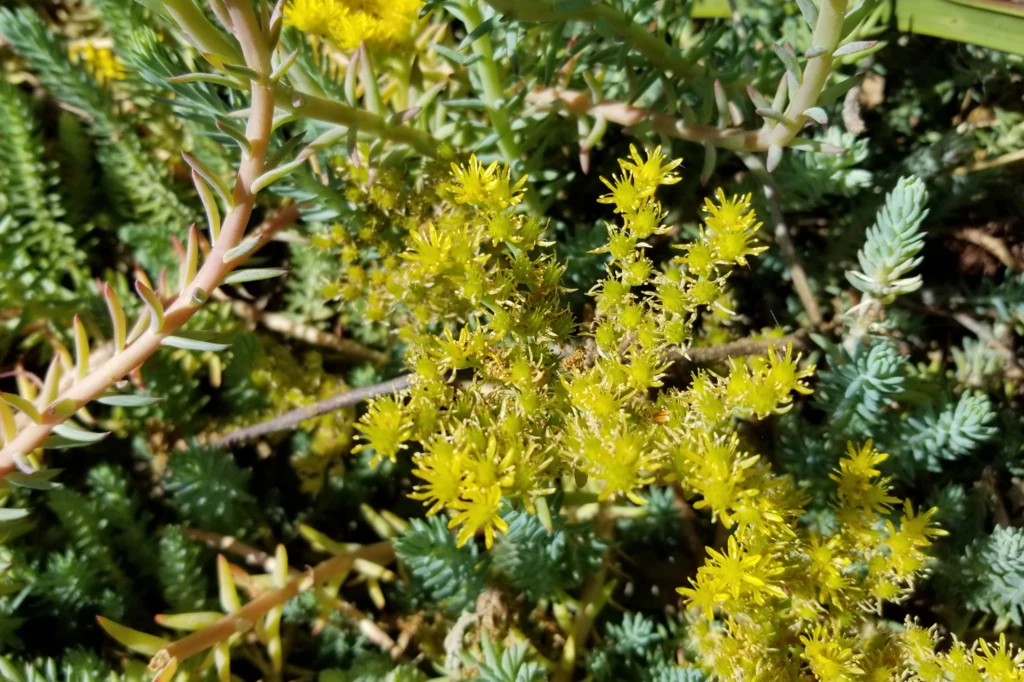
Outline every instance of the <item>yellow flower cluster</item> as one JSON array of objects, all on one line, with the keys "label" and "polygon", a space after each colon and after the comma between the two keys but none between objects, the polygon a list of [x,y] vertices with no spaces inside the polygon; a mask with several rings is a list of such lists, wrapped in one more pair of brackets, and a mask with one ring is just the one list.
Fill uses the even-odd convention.
[{"label": "yellow flower cluster", "polygon": [[835,501],[836,529],[825,537],[800,526],[796,521],[804,506],[787,478],[774,477],[766,470],[738,479],[735,486],[721,495],[727,509],[738,509],[729,518],[719,512],[727,526],[737,522],[725,555],[709,548],[709,558],[689,587],[679,589],[694,612],[693,642],[708,670],[723,680],[803,680],[808,667],[816,679],[828,682],[901,679],[911,666],[897,639],[872,629],[868,614],[878,610],[883,602],[897,600],[906,595],[927,561],[925,551],[939,531],[932,522],[934,509],[917,514],[906,502],[898,525],[888,519],[897,500],[889,495],[889,479],[881,476],[878,467],[886,458],[869,442],[858,448],[851,445],[832,478],[838,486]]},{"label": "yellow flower cluster", "polygon": [[127,74],[124,65],[114,53],[110,42],[93,39],[82,39],[71,42],[68,46],[68,53],[71,63],[81,64],[92,77],[101,85],[106,85],[113,81],[123,80]]},{"label": "yellow flower cluster", "polygon": [[933,510],[917,511],[893,497],[879,467],[886,458],[869,443],[850,448],[833,474],[835,530],[822,534],[800,524],[807,500],[789,477],[778,476],[736,434],[736,419],[759,419],[790,409],[795,395],[811,392],[805,383],[811,372],[789,348],[773,347],[763,356],[728,362],[723,372],[697,371],[687,389],[667,389],[661,380],[673,356],[691,345],[696,321],[710,312],[728,317],[724,284],[732,268],[761,251],[748,198],[728,198],[722,193],[707,204],[705,226],[680,257],[660,268],[648,257],[645,239],[665,231],[656,189],[677,182],[676,167],[656,150],[644,155],[633,149],[602,201],[611,205],[622,223],[609,228],[607,277],[593,289],[597,316],[582,340],[560,298],[563,268],[545,250],[543,224],[517,211],[525,186],[496,164],[453,165],[450,181],[439,188],[450,204],[448,210],[413,229],[384,290],[403,327],[414,378],[406,395],[375,401],[357,427],[366,448],[379,460],[410,451],[418,481],[411,496],[427,504],[429,515],[447,511],[461,545],[480,533],[488,547],[506,527],[501,515],[510,503],[530,509],[562,481],[577,481],[600,499],[625,498],[642,505],[641,488],[655,481],[677,482],[686,496],[731,532],[723,550],[710,548],[705,565],[681,592],[691,610],[690,647],[706,672],[726,681],[988,680],[1020,680],[1020,655],[983,643],[937,655],[932,635],[910,626],[902,636],[877,627],[871,615],[885,602],[903,599],[926,567],[928,546],[940,531],[932,524]]},{"label": "yellow flower cluster", "polygon": [[285,22],[306,34],[328,38],[344,50],[354,49],[364,42],[375,46],[392,47],[406,42],[411,37],[411,28],[416,20],[422,4],[421,0],[292,0],[285,11]]},{"label": "yellow flower cluster", "polygon": [[[543,224],[515,211],[523,196],[524,180],[513,181],[507,169],[473,160],[453,167],[451,181],[441,187],[452,209],[411,233],[400,269],[390,277],[386,288],[396,308],[410,313],[401,334],[409,343],[415,379],[407,398],[378,400],[357,426],[375,457],[392,459],[409,446],[420,482],[412,496],[427,503],[431,514],[450,509],[462,543],[482,531],[488,545],[504,525],[500,517],[505,499],[532,507],[536,498],[550,493],[559,477],[573,470],[587,475],[589,488],[603,500],[621,496],[642,504],[641,489],[658,478],[676,480],[726,523],[771,523],[792,506],[793,493],[770,478],[756,456],[744,454],[731,424],[734,417],[762,417],[788,408],[794,392],[809,392],[803,381],[814,368],[801,368],[789,349],[731,367],[727,376],[701,372],[688,390],[663,391],[652,404],[647,393],[659,387],[673,349],[689,345],[695,321],[719,299],[729,269],[762,249],[752,241],[756,227],[746,199],[715,202],[700,240],[708,259],[697,267],[683,256],[660,271],[646,254],[646,239],[665,230],[655,191],[680,179],[658,149],[644,156],[634,148],[602,201],[611,204],[623,223],[610,228],[606,251],[612,255],[608,276],[594,291],[598,312],[592,344],[574,337],[574,322],[560,300],[563,267],[543,251]],[[741,248],[722,236],[745,234]],[[757,487],[761,495],[740,494]]]},{"label": "yellow flower cluster", "polygon": [[998,641],[994,643],[978,640],[972,647],[956,639],[944,653],[935,653],[939,638],[935,627],[925,628],[908,619],[905,630],[898,639],[899,650],[907,664],[908,671],[904,678],[910,682],[1024,682],[1024,651],[1016,650],[1006,644],[1005,634],[1000,634]]},{"label": "yellow flower cluster", "polygon": [[[346,159],[335,161],[334,166],[339,176],[345,178],[344,199],[354,211],[344,224],[338,223],[312,238],[313,246],[337,255],[341,262],[342,281],[324,282],[321,292],[325,298],[341,301],[346,309],[355,314],[343,317],[343,323],[354,325],[368,322],[375,325],[389,320],[388,328],[401,327],[410,310],[393,310],[392,280],[408,281],[402,271],[408,263],[399,256],[404,246],[412,240],[419,239],[423,215],[429,215],[438,200],[438,187],[448,171],[439,161],[430,163],[423,171],[420,182],[414,185],[394,169],[380,168],[369,169],[368,164],[356,164]],[[370,156],[369,147],[360,147],[358,151],[363,158]],[[382,335],[388,333],[382,324],[380,331]]]}]

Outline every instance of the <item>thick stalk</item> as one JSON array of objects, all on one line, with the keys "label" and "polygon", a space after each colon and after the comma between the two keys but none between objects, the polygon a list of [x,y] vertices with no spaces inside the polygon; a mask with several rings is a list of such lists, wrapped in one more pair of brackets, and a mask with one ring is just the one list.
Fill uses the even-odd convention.
[{"label": "thick stalk", "polygon": [[[610,592],[614,585],[607,582],[610,558],[610,552],[606,551],[601,567],[598,572],[586,581],[571,628],[567,633],[560,660],[552,676],[552,682],[568,682],[573,679],[577,663],[581,659],[594,624],[600,612],[611,596]],[[598,537],[608,541],[608,546],[612,547],[611,538],[614,527],[614,521],[609,514],[610,505],[606,502],[599,502],[597,515],[593,521]]]},{"label": "thick stalk", "polygon": [[148,666],[156,673],[174,661],[180,662],[206,650],[238,633],[248,631],[271,609],[283,604],[305,590],[328,581],[350,569],[358,558],[378,563],[386,563],[395,555],[391,542],[380,542],[347,554],[335,556],[324,561],[308,571],[292,577],[284,587],[266,591],[244,605],[236,612],[226,615],[215,623],[170,644],[155,655]]},{"label": "thick stalk", "polygon": [[[501,77],[494,59],[493,48],[489,36],[485,35],[476,39],[472,45],[473,52],[482,58],[477,62],[475,69],[483,91],[483,97],[492,126],[499,137],[498,143],[507,164],[511,166],[519,161],[521,153],[510,126],[504,107],[504,94]],[[460,3],[466,30],[470,33],[483,23],[483,17],[476,0],[464,0]]]},{"label": "thick stalk", "polygon": [[298,116],[338,124],[383,139],[406,144],[425,156],[435,157],[441,144],[428,133],[402,124],[392,124],[384,117],[365,110],[357,109],[341,103],[278,85],[274,87],[274,93],[278,106]]},{"label": "thick stalk", "polygon": [[810,59],[804,69],[802,82],[796,92],[791,95],[790,103],[783,114],[789,123],[780,123],[760,137],[759,149],[766,149],[770,146],[785,146],[797,136],[808,119],[803,113],[817,104],[818,98],[825,87],[832,70],[833,54],[842,39],[842,30],[848,0],[823,0],[810,44],[826,48],[821,56]]},{"label": "thick stalk", "polygon": [[248,66],[262,75],[262,82],[251,83],[252,106],[246,129],[246,135],[252,147],[251,156],[242,160],[236,179],[233,195],[233,207],[224,220],[220,234],[203,265],[192,282],[166,311],[164,323],[158,331],[148,331],[58,395],[55,401],[43,411],[41,422],[27,427],[0,450],[0,479],[13,469],[15,455],[31,453],[40,448],[55,426],[69,419],[66,412],[57,413],[54,407],[58,404],[74,403],[74,411],[81,409],[139,366],[159,349],[164,339],[175,334],[201,306],[193,296],[201,291],[206,295],[216,289],[227,275],[245,259],[224,263],[224,253],[239,244],[245,233],[255,202],[255,195],[249,190],[252,184],[263,172],[274,112],[274,96],[267,81],[270,68],[269,54],[247,0],[229,0],[229,7]]}]

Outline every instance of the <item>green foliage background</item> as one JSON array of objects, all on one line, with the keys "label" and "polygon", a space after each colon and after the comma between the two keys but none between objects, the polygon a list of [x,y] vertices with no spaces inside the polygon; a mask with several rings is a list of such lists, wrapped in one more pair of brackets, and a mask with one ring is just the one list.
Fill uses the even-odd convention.
[{"label": "green foliage background", "polygon": [[[51,485],[9,488],[5,507],[33,513],[0,525],[0,677],[15,682],[147,677],[98,627],[96,615],[151,632],[155,613],[217,610],[216,552],[193,531],[229,536],[267,553],[285,544],[293,567],[311,566],[325,555],[308,530],[351,544],[393,538],[399,562],[376,596],[364,577],[350,579],[339,593],[352,608],[327,611],[307,593],[284,606],[289,679],[368,680],[474,679],[507,682],[545,679],[564,647],[563,612],[607,570],[608,602],[595,617],[591,648],[577,653],[576,679],[701,681],[676,593],[705,558],[696,549],[724,545],[724,529],[693,510],[669,484],[650,486],[644,507],[618,500],[610,522],[559,493],[544,519],[509,501],[501,513],[509,528],[488,551],[476,541],[459,548],[442,515],[424,519],[422,507],[407,498],[414,482],[408,457],[370,467],[370,453],[352,454],[358,406],[234,449],[216,448],[217,437],[346,390],[401,375],[406,340],[392,333],[399,319],[375,314],[371,273],[402,247],[410,226],[431,212],[431,188],[447,175],[446,161],[419,161],[355,139],[339,141],[262,196],[256,217],[266,218],[283,199],[302,203],[302,220],[258,256],[260,266],[287,266],[287,278],[230,288],[189,324],[231,336],[232,348],[220,355],[162,350],[129,380],[138,392],[164,401],[139,409],[98,407],[94,415],[109,439],[52,458],[62,471]],[[962,639],[1024,634],[1024,439],[1019,342],[1024,329],[1024,190],[1020,162],[993,163],[1024,147],[1024,58],[987,49],[899,33],[883,13],[865,37],[885,44],[861,62],[843,63],[844,75],[863,74],[863,86],[827,106],[830,122],[806,134],[842,152],[787,151],[773,175],[786,227],[826,321],[815,328],[800,300],[771,224],[762,233],[770,249],[729,280],[736,317],[699,324],[697,348],[745,337],[797,332],[819,369],[811,395],[784,414],[738,428],[774,468],[793,477],[812,500],[804,522],[825,532],[835,526],[830,476],[850,441],[875,440],[900,497],[936,507],[947,536],[911,599],[881,616],[897,627],[908,614]],[[197,67],[197,56],[151,8],[128,0],[2,1],[0,17],[0,389],[14,393],[20,366],[42,376],[57,344],[71,348],[74,315],[99,339],[111,334],[97,277],[107,279],[127,302],[134,269],[177,279],[173,247],[204,212],[177,152],[186,150],[225,177],[234,174],[232,139],[210,125],[244,104],[235,91],[209,83],[167,84],[166,76]],[[684,180],[662,196],[673,231],[651,247],[661,261],[697,232],[700,204],[713,186],[753,194],[757,214],[768,224],[773,214],[755,176],[734,153],[670,138],[643,122],[628,128],[530,105],[525,92],[543,88],[600,89],[601,98],[672,116],[714,118],[715,77],[754,115],[740,91],[745,78],[769,95],[786,70],[769,46],[789,41],[800,55],[812,45],[796,2],[747,0],[738,22],[691,20],[689,2],[603,1],[642,26],[683,35],[687,62],[712,65],[714,73],[672,74],[600,22],[499,20],[484,6],[514,141],[513,178],[529,174],[528,210],[547,218],[551,252],[566,266],[564,300],[579,322],[593,317],[590,289],[605,273],[608,209],[594,202],[632,144],[661,144],[684,161]],[[456,6],[475,3],[428,2],[429,25],[451,24],[405,78],[411,93],[423,96],[423,72],[447,72],[450,83],[409,125],[440,138],[447,154],[471,150],[488,162],[505,157],[469,51],[458,47],[469,31]],[[282,37],[312,91],[352,103],[354,88],[327,72],[307,38],[288,26]],[[66,50],[84,39],[105,41],[125,67],[121,78],[101,83]],[[864,344],[851,344],[842,319],[867,294],[892,298]],[[408,647],[393,661],[353,614],[360,614]],[[249,650],[232,669],[241,680],[265,677]],[[473,619],[465,650],[445,638],[466,613]],[[324,132],[320,121],[297,121],[287,137]],[[917,282],[892,285],[894,271],[909,260]],[[406,521],[388,527],[382,512]]]}]

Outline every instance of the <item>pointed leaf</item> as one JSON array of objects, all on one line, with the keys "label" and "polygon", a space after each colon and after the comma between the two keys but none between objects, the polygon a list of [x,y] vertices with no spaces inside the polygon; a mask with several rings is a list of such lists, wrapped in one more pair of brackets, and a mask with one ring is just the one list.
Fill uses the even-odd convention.
[{"label": "pointed leaf", "polygon": [[288,556],[284,545],[278,543],[275,554],[273,572],[274,582],[277,587],[283,587],[287,584],[288,578]]},{"label": "pointed leaf", "polygon": [[115,348],[118,352],[124,349],[126,343],[127,327],[127,322],[124,311],[118,298],[116,293],[112,288],[109,283],[105,283],[103,294],[107,305],[113,328]]},{"label": "pointed leaf", "polygon": [[430,47],[443,57],[448,60],[464,67],[468,67],[483,58],[480,54],[465,55],[455,51],[441,44],[431,43]]},{"label": "pointed leaf", "polygon": [[218,612],[211,612],[194,612],[175,614],[159,614],[154,617],[155,621],[162,626],[171,629],[190,631],[200,630],[210,626],[223,618],[225,614]]},{"label": "pointed leaf", "polygon": [[59,357],[55,356],[51,361],[46,374],[43,388],[39,397],[39,405],[41,409],[46,407],[56,399],[59,389],[59,384],[62,374],[62,366]]},{"label": "pointed leaf", "polygon": [[496,14],[483,21],[461,41],[457,49],[460,53],[479,39],[492,32],[497,28],[500,22],[501,16]]},{"label": "pointed leaf", "polygon": [[39,411],[33,403],[18,395],[0,392],[0,399],[4,400],[9,405],[19,410],[26,415],[29,419],[35,423],[40,423],[41,419],[41,415]]},{"label": "pointed leaf", "polygon": [[182,263],[181,273],[179,277],[180,283],[180,291],[183,295],[187,288],[195,278],[198,270],[198,233],[196,225],[194,224],[190,226],[188,237],[186,244],[185,257]]},{"label": "pointed leaf", "polygon": [[298,48],[287,55],[281,62],[278,67],[273,70],[270,77],[271,81],[275,82],[279,81],[294,64],[299,54]]},{"label": "pointed leaf", "polygon": [[388,118],[388,125],[393,126],[401,125],[406,123],[413,119],[420,113],[420,107],[413,107],[411,108],[396,112]]},{"label": "pointed leaf", "polygon": [[264,280],[281,276],[287,274],[288,270],[283,268],[253,268],[234,271],[225,277],[224,284],[236,284]]},{"label": "pointed leaf", "polygon": [[10,442],[17,436],[16,424],[13,412],[6,401],[0,400],[0,442],[5,444]]},{"label": "pointed leaf", "polygon": [[380,93],[377,76],[374,71],[370,53],[367,51],[366,44],[362,43],[358,49],[363,53],[358,64],[360,82],[362,83],[366,108],[373,113],[379,115],[383,115],[385,111],[383,100]]},{"label": "pointed leaf", "polygon": [[347,103],[353,107],[357,106],[358,98],[358,62],[363,56],[362,51],[356,50],[353,54],[347,67],[343,87]]},{"label": "pointed leaf", "polygon": [[73,333],[75,345],[76,366],[78,379],[84,378],[88,373],[91,352],[87,334],[84,325],[78,315],[75,315],[73,319]]},{"label": "pointed leaf", "polygon": [[169,645],[170,641],[129,628],[101,616],[97,616],[98,623],[108,635],[129,649],[138,653],[149,656],[154,656]]},{"label": "pointed leaf", "polygon": [[758,115],[787,125],[790,121],[779,111],[773,108],[759,108],[755,110]]},{"label": "pointed leaf", "polygon": [[72,399],[64,399],[58,401],[48,408],[47,413],[61,418],[68,417],[78,411],[79,407],[76,401]]},{"label": "pointed leaf", "polygon": [[226,264],[245,257],[255,250],[260,243],[259,236],[253,236],[240,244],[226,251],[222,258],[222,262]]},{"label": "pointed leaf", "polygon": [[749,97],[757,109],[767,109],[771,108],[763,95],[755,88],[749,84],[745,87]]},{"label": "pointed leaf", "polygon": [[226,119],[216,120],[215,125],[219,131],[231,138],[238,146],[244,159],[250,158],[252,154],[252,146],[251,142],[240,128],[226,122]]},{"label": "pointed leaf", "polygon": [[67,439],[84,443],[96,443],[106,438],[110,432],[95,432],[82,428],[70,420],[53,426],[53,432]]},{"label": "pointed leaf", "polygon": [[857,27],[875,8],[878,4],[880,0],[863,0],[847,12],[844,20],[841,34],[844,38],[852,33]]},{"label": "pointed leaf", "polygon": [[705,153],[701,177],[701,184],[706,185],[710,178],[716,165],[717,159],[717,150],[712,144],[704,144]]},{"label": "pointed leaf", "polygon": [[789,81],[787,76],[783,76],[780,80],[775,94],[772,101],[771,108],[780,111],[784,110],[786,103],[787,96],[789,92],[788,87]]},{"label": "pointed leaf", "polygon": [[221,66],[227,71],[245,78],[248,80],[258,82],[260,81],[260,74],[250,67],[241,64],[225,63]]},{"label": "pointed leaf", "polygon": [[774,171],[782,160],[783,152],[782,147],[775,145],[771,145],[768,150],[766,167],[769,173]]},{"label": "pointed leaf", "polygon": [[867,41],[856,41],[848,43],[839,47],[833,54],[834,57],[846,56],[868,50],[878,44],[878,40],[871,40]]},{"label": "pointed leaf", "polygon": [[[6,481],[16,486],[28,489],[44,491],[52,490],[62,486],[61,484],[51,480],[49,480],[61,470],[44,470],[33,474],[27,474],[20,471],[11,471],[5,478]],[[51,471],[55,472],[50,475]]]},{"label": "pointed leaf", "polygon": [[241,81],[222,74],[195,72],[171,77],[166,80],[172,83],[187,83],[204,82],[222,86],[238,90],[246,90],[247,88]]},{"label": "pointed leaf", "polygon": [[147,306],[150,312],[150,331],[158,334],[164,324],[164,311],[163,306],[159,299],[153,291],[140,280],[136,280],[135,285],[136,290]]},{"label": "pointed leaf", "polygon": [[814,45],[805,52],[805,58],[811,59],[819,57],[827,53],[829,51],[826,47],[818,45]]},{"label": "pointed leaf", "polygon": [[141,311],[131,331],[126,338],[126,343],[131,344],[144,334],[150,324],[151,312],[148,307],[144,307]]},{"label": "pointed leaf", "polygon": [[45,449],[56,450],[60,450],[85,447],[93,444],[57,435],[49,435],[43,442],[42,447]]},{"label": "pointed leaf", "polygon": [[[0,522],[6,522],[18,520],[25,518],[32,512],[28,509],[0,507]],[[18,678],[13,678],[8,675],[5,676],[9,679],[16,679]]]},{"label": "pointed leaf", "polygon": [[13,460],[17,468],[24,473],[29,474],[35,474],[41,470],[41,466],[36,455],[33,453],[26,455],[22,453],[14,453]]},{"label": "pointed leaf", "polygon": [[219,236],[221,225],[221,217],[219,208],[212,192],[209,186],[199,173],[194,170],[192,172],[192,178],[204,207],[210,232],[211,244],[216,242]]},{"label": "pointed leaf", "polygon": [[815,28],[818,20],[818,8],[813,4],[812,0],[797,0],[797,4],[806,21],[812,30]]},{"label": "pointed leaf", "polygon": [[443,81],[436,84],[421,95],[415,102],[415,106],[421,110],[427,108],[441,91],[445,89],[450,83]]},{"label": "pointed leaf", "polygon": [[275,182],[283,178],[305,163],[308,157],[301,154],[296,159],[291,162],[281,165],[264,173],[251,183],[250,190],[251,194],[256,194]]},{"label": "pointed leaf", "polygon": [[783,46],[777,43],[773,45],[773,49],[785,66],[788,74],[798,85],[802,79],[802,74],[798,63],[794,54],[790,51],[791,49],[789,45]]},{"label": "pointed leaf", "polygon": [[235,584],[230,565],[226,558],[221,553],[217,560],[218,587],[219,599],[222,608],[225,613],[234,613],[241,609],[241,604]]},{"label": "pointed leaf", "polygon": [[840,82],[829,86],[824,89],[819,96],[817,102],[821,106],[827,106],[843,96],[851,89],[863,80],[865,73],[859,73]]},{"label": "pointed leaf", "polygon": [[304,130],[290,138],[277,150],[272,154],[265,164],[265,168],[269,169],[277,167],[286,157],[290,156],[291,152],[303,141],[306,135],[307,131]]},{"label": "pointed leaf", "polygon": [[96,402],[109,406],[124,407],[140,407],[147,406],[161,402],[164,399],[160,397],[129,394],[121,394],[114,393],[105,395],[96,398]]},{"label": "pointed leaf", "polygon": [[804,115],[810,118],[820,125],[827,125],[829,119],[826,111],[820,107],[813,107],[803,112]]},{"label": "pointed leaf", "polygon": [[169,336],[162,339],[161,345],[169,347],[198,351],[204,351],[215,352],[222,351],[230,347],[231,343],[226,343],[216,340],[224,337],[222,335],[210,332],[183,332],[179,331],[177,335]]},{"label": "pointed leaf", "polygon": [[201,176],[212,189],[216,192],[227,207],[233,207],[234,203],[231,193],[226,183],[207,166],[198,159],[187,153],[182,152],[182,157],[191,168]]}]

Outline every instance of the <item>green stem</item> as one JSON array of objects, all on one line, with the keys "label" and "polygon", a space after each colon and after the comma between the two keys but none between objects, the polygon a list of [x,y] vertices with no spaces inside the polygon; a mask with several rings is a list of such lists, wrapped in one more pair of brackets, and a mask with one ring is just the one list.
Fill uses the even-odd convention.
[{"label": "green stem", "polygon": [[[610,554],[606,551],[602,565],[598,572],[586,581],[570,631],[566,632],[566,637],[560,660],[552,676],[552,682],[568,682],[572,680],[578,662],[582,657],[592,628],[600,612],[611,597],[616,581],[607,582]],[[609,506],[607,502],[602,502],[594,522],[599,537],[610,542],[614,526],[614,522],[608,514]]]},{"label": "green stem", "polygon": [[[504,107],[504,93],[501,76],[494,58],[493,49],[489,36],[485,35],[475,40],[472,45],[473,52],[482,58],[477,62],[475,69],[483,90],[483,98],[494,130],[499,136],[498,144],[506,162],[511,166],[519,161],[521,153],[510,126]],[[475,0],[461,0],[460,4],[466,29],[470,33],[483,23],[483,16]]]},{"label": "green stem", "polygon": [[764,196],[769,208],[774,237],[779,245],[790,273],[793,286],[813,328],[820,328],[823,323],[823,318],[820,307],[815,297],[807,275],[788,230],[775,184],[771,176],[758,156],[742,152],[741,157],[761,185]]},{"label": "green stem", "polygon": [[354,108],[342,103],[300,92],[280,85],[274,87],[274,93],[278,106],[299,116],[332,123],[344,126],[385,139],[406,144],[427,157],[435,157],[441,144],[428,133],[405,125],[391,124],[385,117],[363,110]]},{"label": "green stem", "polygon": [[789,105],[784,114],[789,123],[780,123],[760,137],[762,150],[771,146],[785,146],[797,136],[807,120],[804,112],[817,104],[818,98],[825,87],[832,71],[833,53],[837,48],[842,38],[842,31],[846,10],[847,0],[824,0],[821,4],[818,18],[811,41],[811,45],[824,47],[826,51],[821,55],[809,60],[804,70],[801,85],[791,96]]}]

